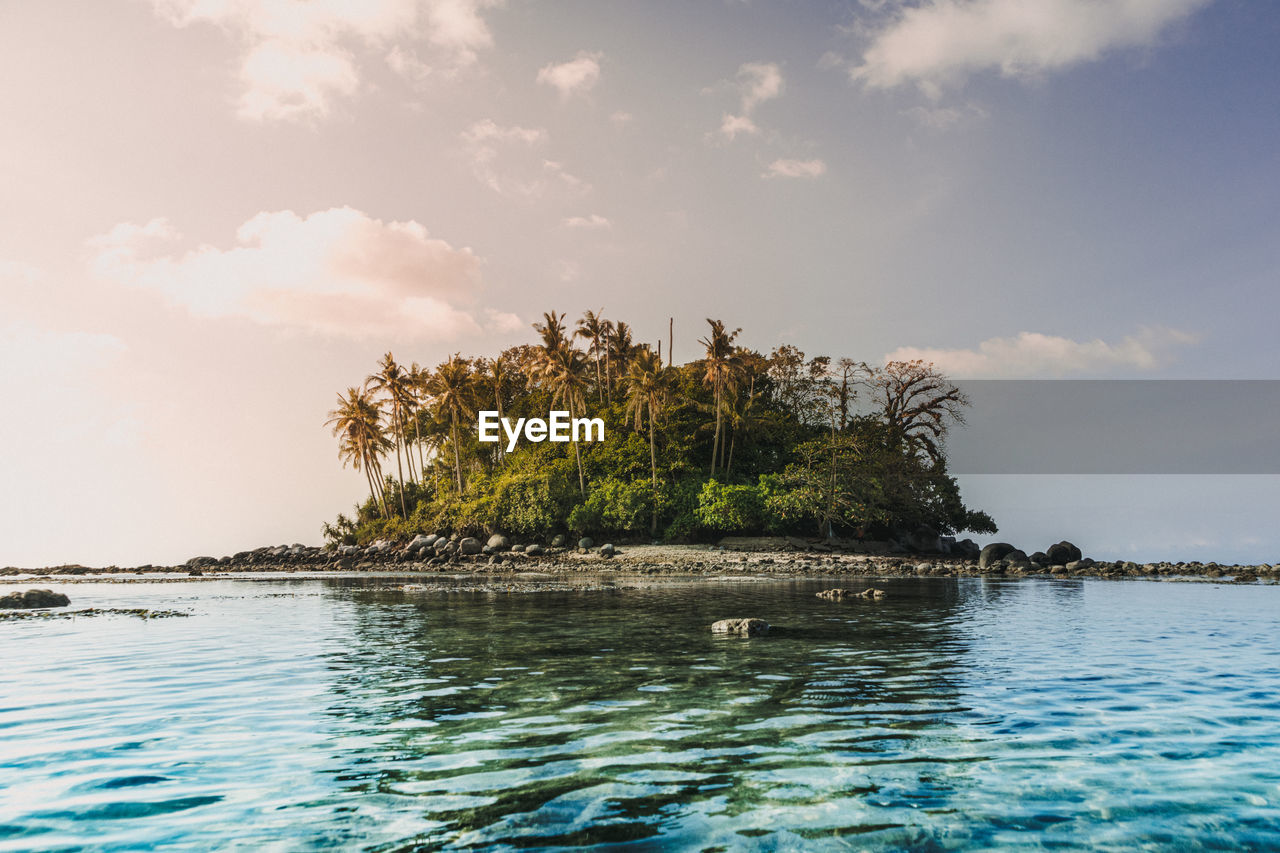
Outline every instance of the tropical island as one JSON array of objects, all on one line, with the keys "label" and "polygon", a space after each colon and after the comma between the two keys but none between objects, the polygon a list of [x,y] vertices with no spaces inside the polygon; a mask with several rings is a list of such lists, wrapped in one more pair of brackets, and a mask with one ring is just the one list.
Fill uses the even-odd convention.
[{"label": "tropical island", "polygon": [[[994,534],[997,526],[987,513],[966,508],[946,465],[945,440],[949,429],[963,421],[968,399],[930,363],[896,361],[880,367],[846,357],[808,356],[795,345],[779,345],[766,355],[739,342],[741,331],[712,318],[698,343],[703,357],[678,366],[656,346],[634,341],[631,326],[587,310],[576,323],[552,310],[533,326],[539,339],[489,357],[454,355],[433,369],[399,362],[389,351],[366,380],[342,392],[328,418],[342,461],[364,475],[369,495],[353,512],[323,526],[330,544],[352,546],[442,532],[470,536],[501,532],[528,537],[595,534],[639,541],[700,542],[731,535],[797,535],[925,542],[966,531]],[[520,444],[508,452],[508,442],[480,441],[476,414],[487,410],[509,419],[545,417],[554,408],[604,421],[605,441]]]}]

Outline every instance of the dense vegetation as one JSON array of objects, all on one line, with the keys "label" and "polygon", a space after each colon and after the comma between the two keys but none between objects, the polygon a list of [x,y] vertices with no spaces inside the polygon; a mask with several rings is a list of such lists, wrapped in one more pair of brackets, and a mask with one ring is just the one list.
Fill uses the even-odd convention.
[{"label": "dense vegetation", "polygon": [[[341,515],[324,529],[328,540],[353,544],[443,530],[476,535],[496,530],[533,537],[562,532],[684,540],[710,538],[732,533],[788,533],[886,538],[928,529],[940,533],[996,531],[988,514],[967,510],[947,469],[943,440],[968,403],[960,391],[928,363],[895,361],[879,368],[849,359],[809,358],[795,346],[783,345],[766,355],[738,344],[739,332],[714,319],[700,344],[705,357],[683,365],[664,364],[658,349],[634,342],[628,325],[586,313],[572,330],[556,311],[534,325],[541,342],[508,349],[494,358],[453,356],[433,370],[400,365],[389,352],[363,384],[341,393],[329,419],[342,460],[365,475],[370,495],[351,518]],[[484,444],[478,440],[476,413],[488,409],[510,419],[547,416],[551,409],[604,419],[607,439],[594,443],[522,443],[508,454],[505,441]]]}]

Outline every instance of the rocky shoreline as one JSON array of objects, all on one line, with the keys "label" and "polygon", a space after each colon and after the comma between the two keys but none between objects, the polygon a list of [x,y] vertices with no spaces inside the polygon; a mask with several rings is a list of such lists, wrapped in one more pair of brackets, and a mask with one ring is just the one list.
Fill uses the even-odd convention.
[{"label": "rocky shoreline", "polygon": [[911,553],[892,543],[876,543],[804,540],[793,537],[730,537],[715,545],[599,545],[586,538],[571,543],[558,536],[549,543],[514,543],[497,533],[484,544],[473,538],[420,536],[407,543],[379,542],[367,547],[316,548],[299,545],[268,546],[218,558],[202,555],[175,566],[93,567],[69,565],[40,569],[0,568],[0,575],[60,578],[108,575],[181,575],[185,579],[257,573],[494,573],[506,575],[526,572],[551,574],[598,573],[687,577],[732,574],[766,576],[960,577],[1157,579],[1174,578],[1280,583],[1280,564],[1225,565],[1214,562],[1164,562],[1102,561],[1087,558],[1070,542],[1061,542],[1030,554],[1007,543],[993,543],[980,549],[971,542],[947,543],[947,551]]}]

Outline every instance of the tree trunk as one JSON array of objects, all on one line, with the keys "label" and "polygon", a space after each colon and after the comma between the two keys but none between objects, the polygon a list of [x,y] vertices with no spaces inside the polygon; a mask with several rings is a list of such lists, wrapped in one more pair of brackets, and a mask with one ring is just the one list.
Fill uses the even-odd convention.
[{"label": "tree trunk", "polygon": [[721,431],[720,386],[718,382],[715,386],[714,401],[714,405],[716,414],[711,469],[711,478],[715,476]]},{"label": "tree trunk", "polygon": [[399,424],[399,407],[394,406],[393,428],[397,429],[396,442],[397,469],[400,487],[399,488],[399,495],[403,518],[407,519],[407,510],[405,502],[403,484],[404,480],[403,475],[403,469],[401,463],[401,436],[398,428]]},{"label": "tree trunk", "polygon": [[452,414],[451,434],[455,460],[455,466],[456,482],[459,495],[461,495],[463,490],[463,485],[460,461],[460,453],[457,432],[457,414],[455,410]]},{"label": "tree trunk", "polygon": [[649,438],[651,458],[651,471],[653,495],[653,502],[650,532],[652,538],[656,535],[658,515],[658,489],[656,459],[654,422],[655,418],[654,401],[650,397],[649,404]]},{"label": "tree trunk", "polygon": [[[583,467],[580,452],[579,443],[575,441],[573,443],[579,476],[580,486],[580,494],[585,495],[585,480]],[[576,417],[572,401],[569,402],[569,412],[571,421]]]}]

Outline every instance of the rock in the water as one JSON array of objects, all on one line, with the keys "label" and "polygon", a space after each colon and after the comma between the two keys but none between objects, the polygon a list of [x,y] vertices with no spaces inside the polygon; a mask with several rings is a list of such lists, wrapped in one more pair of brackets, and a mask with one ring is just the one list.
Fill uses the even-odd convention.
[{"label": "rock in the water", "polygon": [[954,544],[952,548],[952,553],[967,559],[976,559],[980,554],[981,548],[971,539],[964,539]]},{"label": "rock in the water", "polygon": [[1014,546],[1008,543],[992,543],[982,548],[979,557],[979,569],[985,569],[994,563],[1005,558],[1006,555],[1016,550]]},{"label": "rock in the water", "polygon": [[25,592],[15,592],[0,598],[0,609],[35,609],[67,606],[71,602],[65,594],[54,592],[48,589],[30,589]]},{"label": "rock in the water", "polygon": [[487,546],[495,551],[505,550],[510,547],[510,541],[504,534],[496,533],[488,537]]},{"label": "rock in the water", "polygon": [[544,547],[538,544],[531,544],[526,547],[524,553],[530,556],[538,556],[544,554]]},{"label": "rock in the water", "polygon": [[1073,544],[1065,540],[1047,548],[1045,552],[1049,565],[1065,565],[1082,559],[1082,551]]},{"label": "rock in the water", "polygon": [[615,546],[609,543],[603,544],[600,549],[600,556],[607,558],[611,558],[616,554],[616,550]]},{"label": "rock in the water", "polygon": [[1015,549],[1004,556],[1003,558],[1008,564],[1012,565],[1023,566],[1028,565],[1031,561],[1027,554],[1023,551],[1019,549]]},{"label": "rock in the water", "polygon": [[834,601],[840,601],[848,599],[880,599],[886,597],[885,591],[877,588],[869,588],[859,591],[843,588],[835,588],[817,593],[817,597]]},{"label": "rock in the water", "polygon": [[551,547],[564,547],[567,542],[567,537],[563,534],[558,534],[551,540]]},{"label": "rock in the water", "polygon": [[1052,565],[1048,558],[1047,553],[1038,551],[1031,554],[1029,558],[1031,562],[1043,566],[1047,566]]},{"label": "rock in the water", "polygon": [[770,626],[765,620],[757,618],[732,618],[720,620],[712,624],[711,629],[712,633],[748,637],[760,636],[766,634],[769,630]]},{"label": "rock in the water", "polygon": [[590,537],[582,537],[577,544],[580,549],[588,550],[594,547],[594,540]]},{"label": "rock in the water", "polygon": [[460,540],[458,544],[459,552],[464,555],[470,555],[479,554],[483,547],[477,538],[471,537],[467,537]]}]

